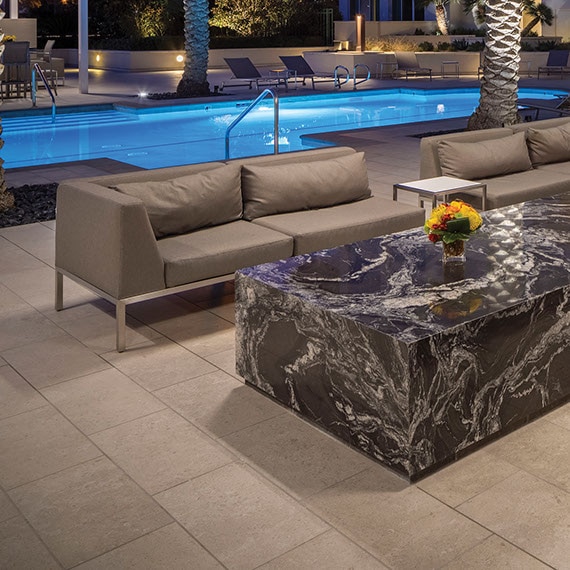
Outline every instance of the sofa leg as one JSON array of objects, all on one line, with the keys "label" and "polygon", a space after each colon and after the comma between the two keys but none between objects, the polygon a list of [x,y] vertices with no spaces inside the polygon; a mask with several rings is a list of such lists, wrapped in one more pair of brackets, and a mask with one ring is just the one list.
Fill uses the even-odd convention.
[{"label": "sofa leg", "polygon": [[63,274],[62,274],[56,270],[55,273],[55,310],[60,312],[63,308]]},{"label": "sofa leg", "polygon": [[116,346],[117,352],[123,352],[126,347],[126,304],[121,301],[117,301],[116,306]]}]

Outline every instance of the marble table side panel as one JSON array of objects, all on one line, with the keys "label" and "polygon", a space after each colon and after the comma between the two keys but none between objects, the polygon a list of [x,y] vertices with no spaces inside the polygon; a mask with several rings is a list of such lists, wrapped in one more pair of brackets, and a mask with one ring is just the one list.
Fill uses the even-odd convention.
[{"label": "marble table side panel", "polygon": [[409,457],[409,370],[407,345],[329,311],[322,310],[238,272],[236,279],[236,351],[237,369],[247,382],[367,454],[407,476],[410,470]]}]

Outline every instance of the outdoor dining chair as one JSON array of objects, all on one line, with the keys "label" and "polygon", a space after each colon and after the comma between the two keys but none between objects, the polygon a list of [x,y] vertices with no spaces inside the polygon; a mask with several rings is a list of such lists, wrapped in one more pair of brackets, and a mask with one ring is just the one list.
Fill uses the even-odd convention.
[{"label": "outdoor dining chair", "polygon": [[14,87],[16,90],[16,96],[20,97],[22,88],[24,99],[28,90],[31,90],[30,50],[28,41],[12,41],[5,44],[2,60],[4,67],[4,71],[1,78],[1,84],[0,89],[3,98],[4,89],[7,97],[11,97]]}]

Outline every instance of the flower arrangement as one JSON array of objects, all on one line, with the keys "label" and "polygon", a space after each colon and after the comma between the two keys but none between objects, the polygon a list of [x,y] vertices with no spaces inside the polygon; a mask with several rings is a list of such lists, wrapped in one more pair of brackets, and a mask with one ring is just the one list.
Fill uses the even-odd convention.
[{"label": "flower arrangement", "polygon": [[470,235],[480,228],[482,224],[482,219],[478,212],[470,205],[460,200],[453,200],[452,202],[443,204],[435,208],[426,222],[424,226],[424,230],[432,242],[436,243],[442,241],[446,244],[450,244],[459,240],[464,241],[468,239]]}]

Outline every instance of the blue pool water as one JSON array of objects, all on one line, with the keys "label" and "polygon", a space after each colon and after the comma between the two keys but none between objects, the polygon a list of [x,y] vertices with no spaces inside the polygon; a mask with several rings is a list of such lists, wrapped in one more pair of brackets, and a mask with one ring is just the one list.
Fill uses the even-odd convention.
[{"label": "blue pool water", "polygon": [[[226,128],[249,102],[236,100],[149,109],[137,109],[122,107],[106,110],[57,114],[54,124],[49,116],[31,115],[2,119],[4,146],[2,153],[5,168],[12,168],[104,157],[146,168],[154,168],[223,159],[225,154],[224,141]],[[306,134],[469,116],[478,105],[479,89],[431,90],[394,89],[280,98],[280,152],[299,150],[310,146],[301,138]],[[273,153],[273,110],[269,102],[255,109],[231,132],[231,158]],[[549,99],[566,93],[550,90],[520,89],[520,97]]]}]

